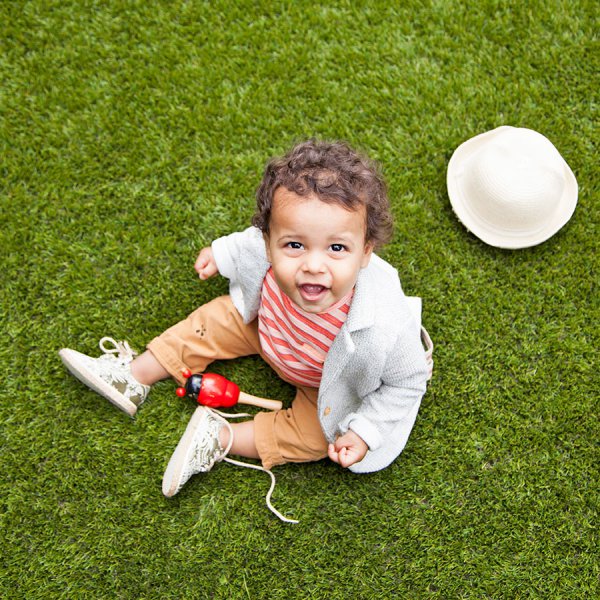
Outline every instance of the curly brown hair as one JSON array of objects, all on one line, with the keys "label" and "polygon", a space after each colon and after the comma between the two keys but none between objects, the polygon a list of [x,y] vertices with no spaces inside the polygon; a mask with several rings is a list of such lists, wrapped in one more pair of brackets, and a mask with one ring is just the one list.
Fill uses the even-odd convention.
[{"label": "curly brown hair", "polygon": [[268,234],[274,193],[281,185],[302,197],[314,195],[324,202],[338,203],[350,210],[356,210],[364,204],[366,211],[366,243],[370,243],[376,249],[388,242],[392,235],[393,225],[386,185],[375,163],[352,149],[347,143],[340,141],[332,142],[308,140],[293,147],[285,156],[272,159],[266,167],[262,181],[256,193],[256,211],[252,219],[252,224],[259,228],[263,233]]}]

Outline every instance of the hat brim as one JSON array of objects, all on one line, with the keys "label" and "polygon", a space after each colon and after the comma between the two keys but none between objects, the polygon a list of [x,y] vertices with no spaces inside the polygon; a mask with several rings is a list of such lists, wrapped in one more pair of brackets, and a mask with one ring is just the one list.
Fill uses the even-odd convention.
[{"label": "hat brim", "polygon": [[573,214],[576,207],[578,194],[578,187],[576,179],[568,164],[561,158],[563,164],[565,185],[558,207],[550,220],[540,229],[533,231],[513,231],[493,226],[479,218],[470,209],[471,202],[464,192],[465,187],[463,184],[464,166],[472,155],[478,151],[492,139],[503,131],[511,127],[502,126],[493,130],[478,135],[466,141],[457,148],[449,161],[447,173],[447,186],[449,199],[454,212],[458,218],[469,231],[486,243],[492,246],[507,249],[520,249],[537,245],[547,240],[562,228],[569,220]]}]

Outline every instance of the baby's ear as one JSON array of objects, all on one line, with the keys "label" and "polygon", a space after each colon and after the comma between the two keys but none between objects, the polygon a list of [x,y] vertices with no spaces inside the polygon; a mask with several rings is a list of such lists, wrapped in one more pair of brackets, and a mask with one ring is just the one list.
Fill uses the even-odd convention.
[{"label": "baby's ear", "polygon": [[368,266],[371,257],[373,252],[374,246],[371,242],[367,242],[364,247],[364,254],[361,263],[361,268],[364,268]]},{"label": "baby's ear", "polygon": [[271,259],[269,241],[269,234],[265,232],[263,232],[263,239],[265,244],[265,248],[267,259],[268,262],[271,263]]}]

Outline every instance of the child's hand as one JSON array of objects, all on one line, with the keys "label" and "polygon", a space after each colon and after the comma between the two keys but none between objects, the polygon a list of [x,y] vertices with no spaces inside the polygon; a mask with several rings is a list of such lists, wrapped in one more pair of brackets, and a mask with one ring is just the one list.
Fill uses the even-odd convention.
[{"label": "child's hand", "polygon": [[215,275],[218,271],[216,263],[214,259],[211,247],[205,247],[200,252],[194,266],[201,280],[205,280]]},{"label": "child's hand", "polygon": [[334,462],[345,468],[347,468],[363,459],[367,452],[368,448],[367,444],[357,434],[350,430],[338,438],[333,444],[329,444],[328,451],[329,458]]}]

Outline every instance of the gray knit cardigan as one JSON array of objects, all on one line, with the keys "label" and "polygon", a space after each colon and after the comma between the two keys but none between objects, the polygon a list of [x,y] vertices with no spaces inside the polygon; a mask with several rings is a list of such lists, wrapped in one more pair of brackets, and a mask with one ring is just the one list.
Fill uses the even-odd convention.
[{"label": "gray knit cardigan", "polygon": [[[420,337],[420,317],[416,318],[414,309],[402,291],[397,271],[380,257],[373,255],[368,266],[360,271],[347,320],[336,337],[326,358],[318,398],[319,419],[326,439],[331,442],[350,428],[367,443],[369,449],[364,459],[349,468],[359,474],[385,469],[402,452],[413,427],[427,383],[429,371]],[[212,247],[219,273],[229,279],[231,298],[246,323],[257,317],[263,279],[269,267],[262,235],[258,229],[251,227],[213,241]]]}]

